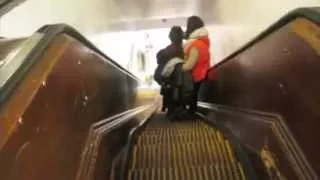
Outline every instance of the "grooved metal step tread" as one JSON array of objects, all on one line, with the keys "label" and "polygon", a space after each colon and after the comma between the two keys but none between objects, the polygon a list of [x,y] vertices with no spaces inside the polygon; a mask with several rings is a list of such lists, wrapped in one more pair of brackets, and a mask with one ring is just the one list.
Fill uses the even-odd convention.
[{"label": "grooved metal step tread", "polygon": [[166,129],[173,129],[177,130],[178,125],[180,130],[191,128],[196,128],[201,126],[203,124],[199,121],[197,120],[195,121],[177,122],[158,123],[149,123],[145,130],[147,131],[152,130],[157,130],[165,128]]},{"label": "grooved metal step tread", "polygon": [[198,120],[193,121],[163,122],[149,123],[145,129],[138,138],[131,152],[131,157],[128,178],[130,180],[172,180],[190,180],[222,179],[239,180],[246,179],[241,166],[236,157],[233,149],[228,139],[225,138],[220,131]]},{"label": "grooved metal step tread", "polygon": [[165,144],[157,145],[151,145],[137,146],[133,148],[132,157],[133,155],[132,168],[163,167],[171,167],[178,164],[191,165],[197,165],[215,163],[234,162],[236,161],[228,141],[224,140],[225,141],[213,141],[190,143]]},{"label": "grooved metal step tread", "polygon": [[216,138],[216,135],[214,131],[212,132],[201,132],[181,133],[177,133],[157,135],[148,135],[140,136],[140,137],[137,142],[138,147],[139,146],[143,145],[156,144],[164,144],[179,143],[183,143],[194,142],[194,141],[198,142],[200,141],[204,143],[208,141],[213,138]]},{"label": "grooved metal step tread", "polygon": [[181,133],[190,133],[195,131],[196,130],[200,130],[205,131],[207,130],[200,127],[196,127],[182,128],[181,129],[177,127],[176,128],[172,128],[168,129],[170,128],[155,129],[151,129],[145,130],[145,132],[141,135],[155,134],[172,133],[180,132]]},{"label": "grooved metal step tread", "polygon": [[235,168],[232,169],[227,166],[223,166],[215,164],[212,164],[204,166],[181,166],[169,168],[150,168],[138,169],[130,170],[128,176],[128,180],[244,180],[246,179],[243,173],[241,165],[237,164]]}]

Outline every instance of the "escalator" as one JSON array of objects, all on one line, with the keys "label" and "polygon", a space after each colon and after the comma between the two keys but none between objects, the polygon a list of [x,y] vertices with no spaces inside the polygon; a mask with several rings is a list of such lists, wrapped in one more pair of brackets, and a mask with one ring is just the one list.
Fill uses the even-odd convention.
[{"label": "escalator", "polygon": [[[319,136],[319,95],[320,87],[317,79],[319,75],[320,35],[320,8],[303,8],[291,12],[242,48],[232,54],[208,72],[208,76],[201,89],[198,106],[198,119],[168,121],[163,114],[158,112],[160,101],[158,94],[138,92],[139,79],[104,54],[75,30],[63,24],[45,26],[28,38],[13,40],[1,39],[0,84],[0,180],[43,180],[71,179],[78,180],[159,180],[228,179],[232,180],[257,179],[297,179],[308,180],[318,179],[320,172],[320,144],[313,139]],[[218,80],[211,79],[217,73]]]},{"label": "escalator", "polygon": [[144,130],[139,136],[130,153],[130,160],[127,180],[134,180],[161,179],[174,180],[197,179],[201,180],[216,179],[229,179],[242,180],[246,179],[242,165],[235,155],[235,151],[230,142],[219,130],[197,119],[186,121],[181,121],[171,122],[167,120],[159,115],[153,119],[146,126]]},{"label": "escalator", "polygon": [[[191,121],[179,121],[169,122],[159,115],[150,119],[146,124],[134,130],[128,137],[126,148],[113,163],[110,179],[132,180],[149,179],[294,179],[318,179],[319,167],[319,157],[316,152],[319,148],[318,143],[309,143],[317,131],[319,119],[318,103],[310,99],[319,99],[319,95],[316,91],[319,87],[316,82],[313,74],[319,70],[320,35],[319,20],[319,8],[299,9],[290,13],[239,50],[232,54],[209,71],[208,77],[200,91],[199,111],[202,116]],[[215,74],[219,76],[218,80],[214,80]],[[305,127],[314,130],[308,132]],[[310,140],[304,141],[307,136]],[[296,84],[300,84],[299,89]]]}]

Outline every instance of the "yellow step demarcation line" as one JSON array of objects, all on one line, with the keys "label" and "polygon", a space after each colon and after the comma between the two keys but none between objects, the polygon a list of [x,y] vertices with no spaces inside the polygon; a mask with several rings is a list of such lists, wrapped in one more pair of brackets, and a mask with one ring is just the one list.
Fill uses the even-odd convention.
[{"label": "yellow step demarcation line", "polygon": [[[132,170],[129,170],[127,179],[129,180],[133,179],[131,178],[132,174]],[[113,180],[115,178],[110,178]]]},{"label": "yellow step demarcation line", "polygon": [[200,167],[196,168],[198,169],[198,173],[199,179],[203,180],[204,178],[204,173],[202,172],[202,168]]},{"label": "yellow step demarcation line", "polygon": [[203,133],[201,134],[197,134],[197,136],[201,136],[201,138],[197,138],[196,139],[195,134],[188,134],[182,135],[178,134],[174,137],[167,135],[162,136],[162,138],[160,138],[156,139],[156,136],[146,136],[139,140],[139,142],[138,146],[141,146],[153,144],[163,144],[178,143],[182,143],[191,142],[195,141],[205,143],[208,137],[212,136],[212,133]]},{"label": "yellow step demarcation line", "polygon": [[216,173],[217,180],[218,179],[219,180],[223,180],[221,173],[221,171],[220,171],[218,166],[216,164],[214,167],[214,171],[212,171]]},{"label": "yellow step demarcation line", "polygon": [[112,163],[111,176],[110,174],[111,179],[114,179],[115,177],[115,165],[116,161],[113,161]]},{"label": "yellow step demarcation line", "polygon": [[246,177],[241,164],[240,163],[239,161],[238,164],[237,164],[240,171],[241,177],[242,180],[246,180]]},{"label": "yellow step demarcation line", "polygon": [[218,151],[220,162],[222,166],[220,169],[221,169],[221,172],[223,179],[228,179],[228,174],[225,168],[226,166],[227,168],[227,162],[225,161],[223,149],[222,145],[223,143],[223,138],[220,132],[218,131],[216,131],[217,140],[216,143],[219,153]]},{"label": "yellow step demarcation line", "polygon": [[[232,177],[226,176],[222,174],[225,167],[223,167],[218,164],[213,164],[215,165],[203,166],[179,167],[163,168],[147,168],[143,169],[131,170],[129,172],[128,179],[140,179],[138,180],[145,179],[151,180],[158,179],[177,180],[181,179],[186,180],[191,180],[198,179],[196,180],[206,179],[204,180],[213,179],[219,179],[223,180],[228,179],[233,179]],[[242,178],[246,179],[245,178],[244,175]]]},{"label": "yellow step demarcation line", "polygon": [[135,145],[133,148],[133,153],[132,166],[131,165],[132,168],[136,167],[136,161],[137,153],[137,149]]},{"label": "yellow step demarcation line", "polygon": [[163,173],[162,179],[165,180],[166,180],[166,171],[167,169],[166,168],[162,168],[163,170],[162,169]]},{"label": "yellow step demarcation line", "polygon": [[234,155],[231,149],[231,146],[229,141],[227,140],[225,140],[225,142],[229,158],[231,162],[232,169],[234,174],[234,176],[236,180],[240,180],[240,176],[238,172],[238,168],[236,163],[237,163],[234,157]]},{"label": "yellow step demarcation line", "polygon": [[192,173],[191,178],[193,179],[197,179],[195,178],[196,176],[195,171],[193,167],[191,167],[191,175]]},{"label": "yellow step demarcation line", "polygon": [[168,179],[173,179],[174,175],[173,177],[173,172],[172,168],[169,168],[168,175]]},{"label": "yellow step demarcation line", "polygon": [[139,173],[138,175],[137,170],[134,174],[133,179],[136,180],[138,179]]},{"label": "yellow step demarcation line", "polygon": [[209,180],[208,170],[205,168],[204,169],[204,178],[205,180]]},{"label": "yellow step demarcation line", "polygon": [[150,170],[152,171],[151,174],[151,180],[155,180],[155,169],[153,168]]},{"label": "yellow step demarcation line", "polygon": [[232,162],[229,158],[229,156],[227,150],[226,144],[226,140],[222,141],[224,142],[221,142],[223,150],[223,156],[225,159],[227,166],[228,177],[231,179],[235,179],[234,174],[234,172],[232,166]]},{"label": "yellow step demarcation line", "polygon": [[173,168],[174,170],[174,179],[178,179],[177,180],[179,179],[179,175],[178,168],[177,166]]},{"label": "yellow step demarcation line", "polygon": [[[161,161],[157,159],[156,160],[155,162],[157,162],[157,166],[155,167],[161,167]],[[156,157],[160,155],[160,151],[159,153],[160,149],[156,149],[156,153],[157,151],[156,156],[153,157]]]},{"label": "yellow step demarcation line", "polygon": [[[152,157],[156,157],[157,155],[157,151],[152,151]],[[156,163],[158,163],[156,161],[152,161],[152,166],[150,167],[156,167]]]}]

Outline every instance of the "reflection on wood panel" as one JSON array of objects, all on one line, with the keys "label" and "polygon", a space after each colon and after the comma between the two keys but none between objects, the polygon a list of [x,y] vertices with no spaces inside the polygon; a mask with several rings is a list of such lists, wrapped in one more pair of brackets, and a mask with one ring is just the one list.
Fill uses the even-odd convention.
[{"label": "reflection on wood panel", "polygon": [[[0,162],[0,169],[1,179],[53,179],[74,179],[79,165],[80,157],[90,126],[95,122],[137,106],[139,102],[136,93],[137,82],[131,76],[120,70],[93,51],[87,48],[73,38],[63,35],[55,38],[37,62],[16,89],[14,93],[4,105],[0,113],[0,141],[1,145]],[[112,145],[115,150],[125,142],[121,140]]]},{"label": "reflection on wood panel", "polygon": [[[288,179],[300,177],[315,177],[314,172],[320,173],[320,156],[318,152],[320,151],[320,144],[315,142],[314,138],[319,136],[320,102],[320,85],[318,80],[320,65],[318,48],[320,47],[318,37],[320,26],[306,19],[298,18],[285,25],[242,52],[226,61],[217,67],[218,80],[213,82],[209,79],[202,88],[201,99],[208,102],[230,106],[243,109],[247,109],[273,113],[281,115],[281,118],[276,118],[278,124],[283,124],[278,120],[282,119],[296,142],[291,142],[297,146],[292,152],[293,157],[299,157],[301,164],[290,167],[288,165],[288,160],[291,161],[290,153],[285,152],[276,144],[287,144],[287,142],[282,142],[278,135],[284,131],[273,133],[275,137],[270,138],[270,151],[274,152],[279,159],[279,169]],[[235,127],[230,128],[235,132],[241,131],[243,140],[262,142],[261,136],[267,132],[256,130],[265,126],[265,120],[257,121],[254,124],[246,120],[228,122]],[[247,133],[252,135],[251,131],[257,134],[251,137],[244,135]],[[266,128],[273,131],[276,126],[273,125]],[[293,167],[296,174],[291,173]],[[302,172],[310,174],[302,174]]]}]

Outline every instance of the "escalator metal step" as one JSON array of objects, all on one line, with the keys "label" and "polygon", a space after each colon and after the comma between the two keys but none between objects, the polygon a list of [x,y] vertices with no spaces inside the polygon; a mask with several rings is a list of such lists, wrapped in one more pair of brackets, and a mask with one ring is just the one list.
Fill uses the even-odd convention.
[{"label": "escalator metal step", "polygon": [[148,124],[146,128],[138,138],[136,143],[132,150],[130,167],[128,179],[132,180],[167,179],[165,180],[192,179],[232,179],[239,180],[246,179],[242,169],[242,165],[238,162],[233,149],[228,139],[224,138],[220,131],[199,121],[189,121],[185,122],[153,123]]},{"label": "escalator metal step", "polygon": [[142,135],[138,140],[138,146],[153,144],[162,144],[181,143],[185,143],[197,141],[205,141],[210,138],[215,138],[215,132],[213,131],[207,131],[209,132],[204,131],[200,131],[194,130],[195,131],[185,132],[164,132],[157,134],[152,134],[150,133]]},{"label": "escalator metal step", "polygon": [[229,171],[226,167],[224,167],[217,165],[209,165],[205,166],[182,166],[170,168],[150,168],[130,170],[128,176],[128,180],[211,180],[215,179],[220,180],[228,180],[230,179],[243,180],[246,178],[240,173],[225,173]]}]

